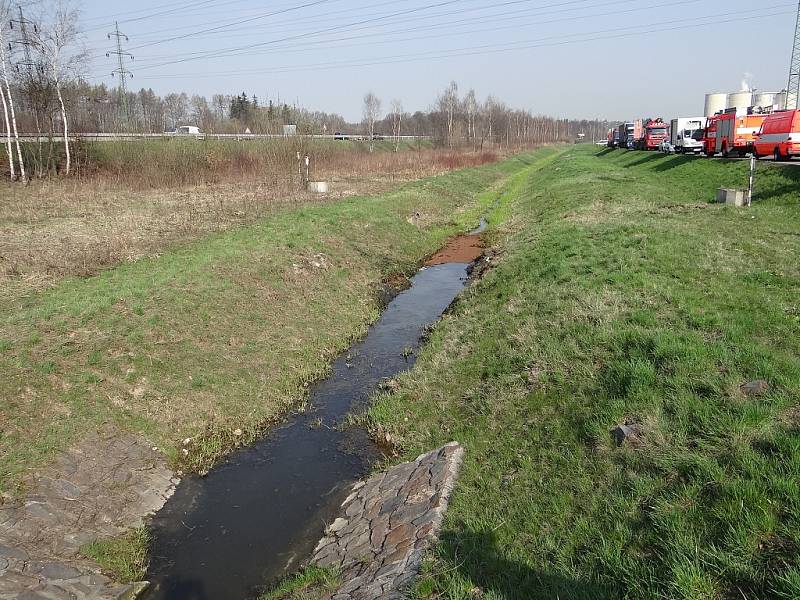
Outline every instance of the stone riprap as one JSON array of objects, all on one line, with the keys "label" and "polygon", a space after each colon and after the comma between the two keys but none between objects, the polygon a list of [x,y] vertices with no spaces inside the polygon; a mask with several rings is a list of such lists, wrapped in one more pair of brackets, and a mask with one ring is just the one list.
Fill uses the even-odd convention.
[{"label": "stone riprap", "polygon": [[413,461],[399,465],[356,485],[342,505],[343,514],[330,525],[314,552],[311,562],[320,566],[340,569],[344,584],[329,597],[333,600],[355,600],[398,599],[403,597],[403,592],[418,574],[425,550],[435,541],[462,461],[463,450],[458,443],[453,442],[437,450],[422,455]]},{"label": "stone riprap", "polygon": [[164,463],[162,456],[141,438],[109,431],[91,435],[78,446],[62,454],[55,463],[30,479],[31,492],[19,501],[0,505],[0,600],[23,598],[28,600],[51,599],[118,599],[134,597],[138,584],[120,585],[101,574],[98,566],[81,556],[80,549],[84,544],[100,539],[117,536],[132,528],[143,525],[144,519],[161,508],[178,483]]}]

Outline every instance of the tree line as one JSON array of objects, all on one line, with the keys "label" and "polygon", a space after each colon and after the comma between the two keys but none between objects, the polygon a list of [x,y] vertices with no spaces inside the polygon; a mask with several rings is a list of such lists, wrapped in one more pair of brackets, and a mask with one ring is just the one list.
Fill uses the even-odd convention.
[{"label": "tree line", "polygon": [[403,111],[403,102],[398,99],[392,100],[387,114],[381,116],[382,101],[372,91],[365,94],[363,102],[363,122],[369,140],[378,135],[399,138],[403,133],[411,135],[424,135],[432,138],[437,145],[450,148],[470,148],[478,152],[488,146],[518,149],[547,143],[572,142],[582,139],[596,140],[605,136],[609,124],[606,120],[562,119],[537,114],[530,110],[512,108],[492,95],[481,101],[472,88],[460,96],[458,82],[452,81],[438,96],[429,110],[410,114]]}]

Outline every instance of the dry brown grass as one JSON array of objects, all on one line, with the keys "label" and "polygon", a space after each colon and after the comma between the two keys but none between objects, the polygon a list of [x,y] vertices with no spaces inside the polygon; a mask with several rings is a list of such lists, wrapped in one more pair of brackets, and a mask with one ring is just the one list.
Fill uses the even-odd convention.
[{"label": "dry brown grass", "polygon": [[401,183],[439,174],[458,168],[481,165],[498,160],[497,154],[423,149],[398,152],[330,152],[312,163],[312,178],[331,182],[331,193],[323,195],[313,195],[301,190],[296,177],[275,163],[265,172],[240,164],[241,171],[230,170],[230,163],[201,172],[192,171],[201,181],[192,185],[176,183],[177,179],[162,181],[111,171],[98,171],[75,179],[37,181],[27,186],[0,184],[0,301],[17,298],[52,285],[65,276],[88,276],[115,265],[158,254],[165,249],[200,236],[248,224],[277,211],[303,204],[335,201],[347,197],[385,192]]}]

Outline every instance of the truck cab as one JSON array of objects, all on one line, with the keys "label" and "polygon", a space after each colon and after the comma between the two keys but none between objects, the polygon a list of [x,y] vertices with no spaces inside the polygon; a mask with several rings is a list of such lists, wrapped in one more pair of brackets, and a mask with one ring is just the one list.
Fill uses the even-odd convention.
[{"label": "truck cab", "polygon": [[684,118],[673,119],[671,123],[671,130],[672,142],[675,148],[675,153],[693,153],[698,154],[704,149],[703,136],[706,119],[701,117]]},{"label": "truck cab", "polygon": [[618,145],[619,141],[619,130],[616,128],[609,130],[607,134],[607,147],[611,149],[615,149]]},{"label": "truck cab", "polygon": [[633,122],[625,122],[619,126],[619,147],[622,148],[633,149],[635,141],[635,127]]},{"label": "truck cab", "polygon": [[699,154],[703,149],[702,137],[697,134],[702,131],[702,128],[698,126],[696,129],[686,128],[681,131],[678,137],[680,143],[678,152],[683,153],[692,153]]},{"label": "truck cab", "polygon": [[668,129],[666,123],[660,120],[656,120],[648,123],[645,127],[645,131],[643,145],[645,150],[657,150],[662,141],[668,138]]}]

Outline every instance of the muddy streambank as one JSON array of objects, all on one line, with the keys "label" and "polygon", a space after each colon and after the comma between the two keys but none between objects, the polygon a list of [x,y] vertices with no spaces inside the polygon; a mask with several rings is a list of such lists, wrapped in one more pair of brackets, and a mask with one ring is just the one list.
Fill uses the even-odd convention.
[{"label": "muddy streambank", "polygon": [[268,438],[234,453],[203,477],[186,477],[152,523],[151,563],[147,578],[153,584],[144,597],[150,599],[176,599],[251,598],[264,584],[271,584],[296,570],[311,554],[327,523],[331,522],[355,481],[366,475],[383,454],[364,429],[343,423],[348,413],[364,408],[382,381],[412,367],[426,327],[438,320],[466,284],[469,264],[481,254],[478,231],[454,239],[411,279],[409,288],[396,295],[363,340],[353,346],[333,363],[330,376],[311,387],[306,411],[271,432]]}]

